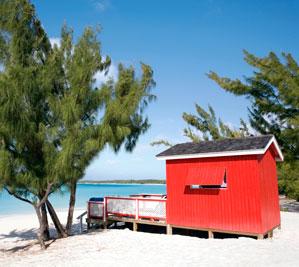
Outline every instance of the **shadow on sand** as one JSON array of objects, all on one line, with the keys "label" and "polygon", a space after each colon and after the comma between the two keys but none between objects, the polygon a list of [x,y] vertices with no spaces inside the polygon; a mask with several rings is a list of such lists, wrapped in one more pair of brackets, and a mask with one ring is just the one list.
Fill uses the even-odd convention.
[{"label": "shadow on sand", "polygon": [[[30,229],[28,229],[21,231],[15,229],[10,232],[6,234],[0,234],[0,240],[7,239],[16,239],[15,241],[11,241],[16,243],[22,241],[32,241],[25,244],[19,245],[17,245],[11,248],[5,249],[0,249],[0,252],[5,253],[13,253],[17,252],[26,251],[30,249],[32,247],[39,244],[38,240],[37,239],[37,233],[38,229],[34,228]],[[46,248],[50,247],[57,239],[57,233],[55,229],[56,228],[50,228],[50,233],[51,239],[48,241],[46,241]],[[77,235],[79,234],[80,224],[78,223],[74,223],[72,227],[73,231],[72,235]]]},{"label": "shadow on sand", "polygon": [[21,231],[16,230],[18,229],[13,230],[7,234],[0,234],[0,239],[18,238],[22,240],[35,240],[36,238],[36,228],[32,228],[32,229]]}]

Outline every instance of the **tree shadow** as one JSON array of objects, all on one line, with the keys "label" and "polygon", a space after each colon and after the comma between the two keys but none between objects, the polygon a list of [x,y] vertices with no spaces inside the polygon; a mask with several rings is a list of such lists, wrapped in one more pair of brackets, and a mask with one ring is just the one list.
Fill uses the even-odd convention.
[{"label": "tree shadow", "polygon": [[[37,234],[38,230],[37,228],[30,228],[32,229],[20,230],[15,229],[5,234],[0,233],[0,240],[9,239],[14,239],[16,240],[11,240],[12,243],[16,243],[16,245],[10,248],[4,249],[0,249],[0,253],[9,253],[24,252],[29,250],[34,246],[39,244],[39,242],[37,238]],[[51,239],[48,241],[46,241],[46,248],[49,248],[58,238],[57,232],[55,228],[50,226],[50,230],[49,228]],[[87,234],[84,230],[81,234],[80,229],[80,223],[78,222],[79,223],[74,222],[72,228],[72,232],[71,236],[83,234]],[[17,243],[23,241],[30,241],[25,243],[21,245],[17,245]],[[86,226],[83,222],[83,228],[86,228]]]},{"label": "tree shadow", "polygon": [[[31,248],[36,245],[39,245],[39,242],[37,238],[37,229],[33,228],[32,229],[21,231],[13,230],[7,234],[0,234],[0,241],[1,239],[14,238],[19,238],[13,242],[17,243],[21,241],[32,241],[22,245],[17,245],[11,248],[5,249],[0,249],[0,252],[5,253],[14,253],[22,251],[27,251]],[[57,239],[58,238],[53,238],[45,242],[46,244],[46,248],[50,247]],[[50,229],[51,236],[53,236],[54,231],[56,234],[56,229]]]},{"label": "tree shadow", "polygon": [[38,244],[38,243],[37,239],[36,241],[31,242],[27,244],[13,247],[8,249],[0,249],[0,252],[5,253],[15,253],[21,251],[27,251],[32,247]]},{"label": "tree shadow", "polygon": [[23,240],[35,240],[36,238],[36,228],[31,228],[26,230],[20,231],[16,229],[13,230],[7,234],[0,234],[0,241],[1,239],[14,238],[19,238]]},{"label": "tree shadow", "polygon": [[48,241],[47,240],[46,247],[46,248],[50,247],[57,239],[52,239]]},{"label": "tree shadow", "polygon": [[83,230],[81,233],[80,228],[80,222],[74,222],[72,226],[72,234],[71,234],[72,236],[77,235],[86,234],[87,226],[87,224],[85,223],[83,223]]}]

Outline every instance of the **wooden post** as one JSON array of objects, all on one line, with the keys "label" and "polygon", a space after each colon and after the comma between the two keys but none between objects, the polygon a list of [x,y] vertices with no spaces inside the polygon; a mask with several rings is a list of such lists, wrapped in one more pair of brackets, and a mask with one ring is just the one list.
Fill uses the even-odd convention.
[{"label": "wooden post", "polygon": [[107,228],[108,221],[104,221],[103,224],[103,229],[106,230],[107,230],[108,226]]},{"label": "wooden post", "polygon": [[137,231],[138,230],[138,226],[136,222],[133,222],[133,231]]},{"label": "wooden post", "polygon": [[103,210],[103,220],[105,224],[107,220],[107,201],[106,197],[104,197]]},{"label": "wooden post", "polygon": [[135,207],[136,205],[135,210],[135,219],[138,220],[139,218],[139,202],[137,198],[135,201]]},{"label": "wooden post", "polygon": [[83,233],[83,228],[82,215],[80,218],[80,233]]},{"label": "wooden post", "polygon": [[281,224],[279,224],[278,229],[281,230]]},{"label": "wooden post", "polygon": [[105,196],[104,198],[102,210],[103,214],[103,229],[106,230],[107,230],[108,221],[107,210],[107,199]]},{"label": "wooden post", "polygon": [[214,237],[214,233],[212,231],[208,231],[208,237],[209,239],[213,239]]},{"label": "wooden post", "polygon": [[268,232],[268,238],[273,238],[273,230],[272,230]]},{"label": "wooden post", "polygon": [[258,240],[260,240],[264,239],[264,235],[262,234],[258,234],[257,237]]},{"label": "wooden post", "polygon": [[167,224],[166,229],[167,235],[172,235],[172,226],[169,224]]}]

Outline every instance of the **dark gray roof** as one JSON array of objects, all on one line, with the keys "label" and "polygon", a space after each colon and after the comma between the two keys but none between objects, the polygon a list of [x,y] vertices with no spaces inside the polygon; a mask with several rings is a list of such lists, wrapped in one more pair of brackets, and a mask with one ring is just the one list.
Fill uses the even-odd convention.
[{"label": "dark gray roof", "polygon": [[205,141],[198,143],[189,142],[175,145],[155,156],[158,157],[167,156],[182,155],[199,154],[203,153],[224,152],[238,151],[247,150],[251,150],[264,149],[267,145],[273,136],[274,135],[265,135],[261,136],[257,136],[243,138],[227,139],[212,141]]}]

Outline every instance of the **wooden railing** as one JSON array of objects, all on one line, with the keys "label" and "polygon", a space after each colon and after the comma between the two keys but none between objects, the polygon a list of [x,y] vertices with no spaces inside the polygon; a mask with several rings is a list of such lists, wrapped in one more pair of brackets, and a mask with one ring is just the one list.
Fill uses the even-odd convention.
[{"label": "wooden railing", "polygon": [[104,211],[105,209],[104,202],[96,201],[88,201],[88,210],[87,208],[88,216],[89,218],[102,219],[104,219],[105,211]]},{"label": "wooden railing", "polygon": [[137,219],[137,220],[143,218],[149,219],[153,219],[166,220],[166,199],[137,198],[125,197],[105,197],[106,202],[106,206],[107,216],[111,215],[123,217],[131,217]]},{"label": "wooden railing", "polygon": [[110,216],[127,217],[133,218],[137,220],[142,219],[166,220],[166,199],[156,198],[125,197],[105,197],[104,202],[90,201],[88,203],[88,218],[103,219],[105,222]]}]

